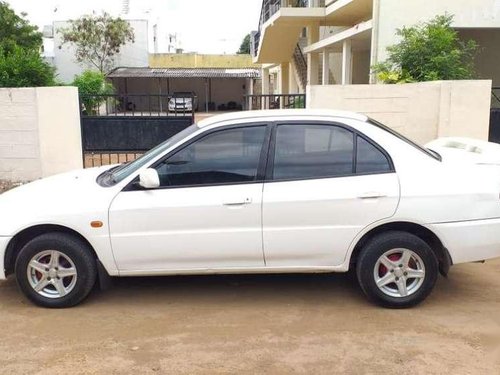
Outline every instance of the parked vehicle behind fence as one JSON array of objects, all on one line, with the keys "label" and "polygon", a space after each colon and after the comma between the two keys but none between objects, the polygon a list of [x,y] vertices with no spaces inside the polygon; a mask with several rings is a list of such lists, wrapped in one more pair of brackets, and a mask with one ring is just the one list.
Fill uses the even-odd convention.
[{"label": "parked vehicle behind fence", "polygon": [[188,113],[193,111],[198,111],[198,98],[194,92],[174,92],[168,103],[168,112],[179,112]]}]

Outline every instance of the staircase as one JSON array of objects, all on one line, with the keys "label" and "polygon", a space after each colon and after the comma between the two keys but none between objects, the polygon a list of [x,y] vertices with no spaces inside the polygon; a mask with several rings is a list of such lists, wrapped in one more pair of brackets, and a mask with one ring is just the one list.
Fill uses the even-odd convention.
[{"label": "staircase", "polygon": [[303,90],[305,90],[307,83],[307,61],[305,57],[299,44],[297,44],[294,51],[293,56],[293,61],[299,81],[300,85],[301,85]]}]

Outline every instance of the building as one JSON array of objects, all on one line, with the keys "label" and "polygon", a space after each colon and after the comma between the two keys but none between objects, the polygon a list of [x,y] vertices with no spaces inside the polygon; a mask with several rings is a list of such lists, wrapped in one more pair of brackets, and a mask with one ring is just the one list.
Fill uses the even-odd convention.
[{"label": "building", "polygon": [[[260,66],[253,64],[251,56],[247,55],[214,55],[192,54],[150,54],[148,67],[118,67],[109,73],[108,77],[112,82],[118,95],[139,100],[140,96],[148,96],[171,95],[177,92],[192,93],[197,97],[198,111],[231,110],[244,109],[244,95],[252,95],[255,91],[260,92]],[[141,103],[132,103],[138,109]]]},{"label": "building", "polygon": [[[75,47],[70,44],[62,44],[62,37],[60,31],[70,25],[69,21],[56,21],[51,25],[44,27],[44,43],[51,46],[52,52],[46,57],[56,68],[57,76],[60,81],[66,83],[72,82],[75,76],[80,74],[86,69],[97,69],[92,66],[79,63],[75,60]],[[148,39],[148,20],[137,19],[135,20],[128,20],[134,31],[134,43],[128,43],[121,48],[120,52],[116,57],[114,61],[114,67],[122,66],[133,67],[148,67],[149,60]]]},{"label": "building", "polygon": [[[371,66],[386,59],[387,55],[386,48],[398,41],[395,32],[399,28],[430,20],[437,15],[447,13],[454,16],[454,26],[464,40],[475,39],[481,48],[475,63],[479,78],[493,79],[493,85],[500,86],[500,50],[498,46],[500,42],[500,2],[496,0],[352,0],[263,0],[258,30],[252,33],[252,51],[254,62],[263,64],[263,93],[304,93],[307,85],[350,84],[361,84],[376,83],[370,71]],[[270,82],[276,82],[274,89],[270,88]]]}]

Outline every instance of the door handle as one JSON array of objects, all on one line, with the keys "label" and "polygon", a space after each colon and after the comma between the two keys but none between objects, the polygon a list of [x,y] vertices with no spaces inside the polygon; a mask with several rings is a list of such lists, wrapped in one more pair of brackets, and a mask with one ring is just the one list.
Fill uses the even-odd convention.
[{"label": "door handle", "polygon": [[226,206],[240,206],[244,205],[249,204],[253,201],[252,200],[251,198],[244,198],[246,199],[230,201],[223,202],[223,205]]},{"label": "door handle", "polygon": [[376,199],[380,198],[387,197],[387,195],[382,193],[376,192],[368,192],[364,193],[357,197],[360,199]]}]

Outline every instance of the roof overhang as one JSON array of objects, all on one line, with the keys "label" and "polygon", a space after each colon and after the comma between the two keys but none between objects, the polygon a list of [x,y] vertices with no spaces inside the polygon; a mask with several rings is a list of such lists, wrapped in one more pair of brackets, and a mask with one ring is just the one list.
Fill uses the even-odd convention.
[{"label": "roof overhang", "polygon": [[282,7],[266,22],[262,25],[260,39],[258,54],[254,59],[254,63],[274,63],[289,62],[299,38],[302,29],[312,24],[319,24],[325,17],[325,8],[294,8]]},{"label": "roof overhang", "polygon": [[118,67],[109,73],[107,77],[112,79],[117,78],[260,78],[260,69],[254,68],[140,68]]}]

